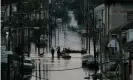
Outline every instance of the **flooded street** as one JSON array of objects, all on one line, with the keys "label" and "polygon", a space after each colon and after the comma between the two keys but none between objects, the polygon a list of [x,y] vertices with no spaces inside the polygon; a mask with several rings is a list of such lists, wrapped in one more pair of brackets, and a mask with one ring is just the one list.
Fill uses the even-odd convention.
[{"label": "flooded street", "polygon": [[133,19],[133,0],[2,0],[1,5],[1,76],[1,80],[133,80]]},{"label": "flooded street", "polygon": [[[50,52],[46,53],[46,51],[43,57],[39,57],[37,53],[38,51],[38,49],[37,48],[35,53],[35,45],[33,44],[31,44],[31,58],[35,59],[36,63],[36,68],[30,80],[82,80],[86,77],[88,77],[89,73],[88,75],[89,71],[87,70],[82,68],[82,64],[81,59],[82,55],[80,53],[72,54],[70,52],[70,54],[72,58],[69,60],[65,60],[62,58],[58,59],[57,56],[56,51],[54,57],[56,58],[52,59],[51,57],[51,53]],[[57,37],[53,36],[52,45],[55,49],[57,47],[54,47],[59,45],[61,48],[62,51],[62,48],[66,48],[70,47],[71,49],[80,50],[81,50],[81,46],[82,46],[81,42],[81,38],[79,34],[76,32],[75,32],[68,30],[67,26],[65,25],[63,29],[62,30],[61,25],[58,25],[59,30],[58,28],[56,31],[56,36]],[[93,53],[93,49],[91,46],[91,53]],[[42,47],[40,50],[41,54],[43,51]],[[59,38],[59,43],[58,41]],[[56,37],[56,41],[55,39]]]},{"label": "flooded street", "polygon": [[[73,57],[69,60],[65,60],[61,58],[60,59],[56,58],[52,59],[49,57],[36,59],[37,64],[36,69],[32,76],[31,80],[83,80],[85,76],[86,77],[88,76],[88,72],[90,71],[87,70],[82,68],[81,65],[81,57],[80,59],[81,55],[79,54],[72,54],[71,56]],[[39,72],[39,68],[40,66],[40,70]],[[37,75],[37,79],[36,77]]]}]

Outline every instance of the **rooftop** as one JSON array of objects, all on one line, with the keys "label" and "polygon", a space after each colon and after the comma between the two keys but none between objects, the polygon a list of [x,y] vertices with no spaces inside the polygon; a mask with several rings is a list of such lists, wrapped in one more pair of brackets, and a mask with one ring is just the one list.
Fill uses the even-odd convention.
[{"label": "rooftop", "polygon": [[109,31],[110,32],[112,33],[110,34],[118,34],[118,32],[123,31],[130,29],[133,29],[133,20],[129,21],[128,21],[121,25]]},{"label": "rooftop", "polygon": [[133,2],[133,0],[104,0],[105,5],[106,4],[110,4],[118,2],[124,3],[127,2]]}]

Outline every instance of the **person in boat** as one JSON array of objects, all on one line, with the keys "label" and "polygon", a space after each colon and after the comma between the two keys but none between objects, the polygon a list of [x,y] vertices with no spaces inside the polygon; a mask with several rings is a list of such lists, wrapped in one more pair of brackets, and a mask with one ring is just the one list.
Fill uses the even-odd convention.
[{"label": "person in boat", "polygon": [[54,58],[54,51],[55,51],[53,47],[52,48],[51,50],[52,58]]},{"label": "person in boat", "polygon": [[64,55],[66,51],[64,47],[63,50],[61,54]]}]

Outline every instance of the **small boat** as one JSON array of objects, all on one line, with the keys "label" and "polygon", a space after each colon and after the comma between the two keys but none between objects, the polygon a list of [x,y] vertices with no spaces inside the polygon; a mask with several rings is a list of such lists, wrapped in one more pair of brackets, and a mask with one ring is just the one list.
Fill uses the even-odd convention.
[{"label": "small boat", "polygon": [[40,53],[39,56],[42,57],[44,56],[44,53]]},{"label": "small boat", "polygon": [[71,59],[71,57],[68,53],[64,53],[66,54],[62,55],[62,58],[67,59]]}]

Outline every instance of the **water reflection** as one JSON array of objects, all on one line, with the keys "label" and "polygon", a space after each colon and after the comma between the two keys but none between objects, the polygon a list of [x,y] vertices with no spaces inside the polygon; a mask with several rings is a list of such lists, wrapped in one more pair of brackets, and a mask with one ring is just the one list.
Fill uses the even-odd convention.
[{"label": "water reflection", "polygon": [[[91,75],[92,72],[90,70],[89,72],[87,68],[80,68],[81,66],[81,59],[79,58],[72,58],[69,60],[65,60],[61,58],[60,59],[56,58],[40,58],[42,59],[37,59],[36,70],[39,70],[39,68],[40,66],[40,70],[42,70],[42,71],[35,71],[34,75],[39,77],[34,79],[32,77],[32,80],[39,80],[40,77],[43,78],[51,80],[82,80],[89,75]],[[74,69],[77,68],[79,69]],[[71,70],[68,70],[69,69]]]},{"label": "water reflection", "polygon": [[[81,55],[77,54],[79,55],[72,54],[71,56],[73,57],[69,60],[65,60],[61,58],[53,57],[55,58],[46,58],[42,57],[41,60],[41,67],[42,67],[41,69],[43,70],[41,74],[42,74],[42,78],[44,77],[50,80],[83,80],[85,76],[86,77],[92,72],[88,71],[89,70],[85,68],[75,69],[73,68],[77,68],[81,67]],[[66,41],[62,41],[61,37],[65,36],[64,35],[63,31],[61,34],[60,32],[59,43],[60,41],[59,45],[63,45],[61,47],[63,48],[65,44],[66,46],[64,47],[69,47],[69,46],[73,49],[81,49],[81,43],[80,39],[81,39],[79,35],[77,33],[70,31],[69,30],[66,34],[67,39]],[[33,52],[31,53],[38,52],[36,48],[34,50],[33,48],[31,52]],[[39,59],[37,63],[37,67],[38,65],[37,69],[38,71],[39,66],[38,62],[39,62],[40,59]],[[40,71],[36,72],[36,75],[39,76],[39,72]],[[52,46],[54,46],[55,42],[54,40]],[[41,52],[44,52],[43,49],[40,49]],[[65,70],[63,69],[73,69],[71,70]],[[50,57],[52,56],[49,53]],[[40,78],[36,79],[36,80],[40,80],[38,79]],[[62,70],[63,70],[65,71],[59,71]],[[58,36],[57,34],[56,36]],[[75,57],[77,58],[74,58]]]},{"label": "water reflection", "polygon": [[83,70],[85,73],[86,76],[88,73],[88,69],[87,68],[83,68]]},{"label": "water reflection", "polygon": [[69,61],[70,60],[65,60],[64,64],[65,62],[65,67],[68,67]]},{"label": "water reflection", "polygon": [[50,58],[52,59],[51,63],[52,61],[50,69],[54,67],[54,58]]},{"label": "water reflection", "polygon": [[54,58],[51,58],[53,64],[54,61]]},{"label": "water reflection", "polygon": [[61,67],[60,62],[60,58],[57,59],[57,64],[59,65],[57,65],[60,70],[60,65]]}]

